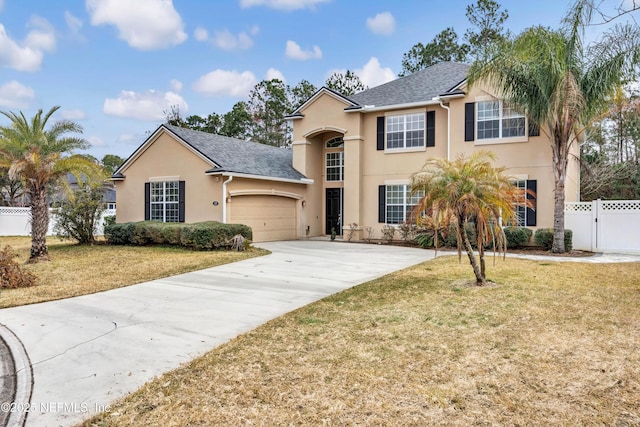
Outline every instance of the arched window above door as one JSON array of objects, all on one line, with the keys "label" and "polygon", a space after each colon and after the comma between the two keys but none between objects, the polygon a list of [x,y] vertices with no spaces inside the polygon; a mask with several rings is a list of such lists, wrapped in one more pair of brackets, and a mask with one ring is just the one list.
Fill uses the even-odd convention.
[{"label": "arched window above door", "polygon": [[331,139],[326,142],[326,148],[343,148],[344,146],[344,141],[342,136],[338,136]]}]

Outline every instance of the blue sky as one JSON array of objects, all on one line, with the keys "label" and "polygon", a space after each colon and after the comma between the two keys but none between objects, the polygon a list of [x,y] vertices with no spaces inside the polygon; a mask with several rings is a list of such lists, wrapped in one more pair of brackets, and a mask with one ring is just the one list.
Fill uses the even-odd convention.
[{"label": "blue sky", "polygon": [[[37,0],[0,0],[0,111],[22,111],[29,117],[41,108],[46,111],[55,104],[63,107],[53,118],[69,118],[84,126],[84,136],[92,145],[87,152],[99,158],[108,153],[127,157],[163,120],[162,111],[178,104],[183,115],[227,112],[236,101],[246,99],[251,88],[262,79],[278,77],[293,86],[304,78],[320,87],[332,71],[350,69],[356,71],[366,85],[374,86],[394,78],[401,69],[402,55],[418,42],[426,43],[442,30],[451,25],[461,37],[468,26],[464,8],[473,0],[324,0],[109,0],[63,1]],[[557,27],[570,2],[562,0],[505,0],[498,2],[509,11],[508,28],[515,33],[533,25]],[[0,125],[9,122],[2,116]]]}]

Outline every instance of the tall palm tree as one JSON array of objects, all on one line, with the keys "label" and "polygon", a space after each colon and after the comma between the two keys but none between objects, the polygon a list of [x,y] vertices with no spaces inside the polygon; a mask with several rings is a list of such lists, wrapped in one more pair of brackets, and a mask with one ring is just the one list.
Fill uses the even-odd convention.
[{"label": "tall palm tree", "polygon": [[[417,209],[438,217],[452,217],[457,235],[458,256],[461,257],[463,246],[475,274],[477,286],[486,285],[485,246],[489,244],[499,251],[506,252],[506,240],[501,227],[501,220],[509,221],[515,218],[515,203],[519,198],[524,199],[520,190],[513,185],[509,177],[504,174],[505,168],[493,167],[491,161],[496,160],[492,153],[481,150],[467,158],[460,156],[454,161],[437,158],[429,160],[420,171],[412,177],[412,193],[420,193],[425,195],[420,201]],[[479,264],[466,230],[469,223],[473,224],[476,236],[475,242],[479,255]]]},{"label": "tall palm tree", "polygon": [[590,0],[576,0],[559,31],[537,26],[529,28],[514,39],[505,43],[489,58],[474,63],[470,69],[468,79],[470,86],[480,81],[494,90],[496,94],[525,112],[530,122],[537,124],[551,141],[555,188],[554,203],[554,231],[553,252],[564,252],[564,212],[566,171],[572,148],[582,136],[589,123],[603,114],[608,109],[607,100],[624,79],[632,75],[640,57],[640,32],[636,26],[626,25],[617,25],[601,35],[599,41],[587,47],[584,46],[584,29],[590,23],[595,10],[594,2]]},{"label": "tall palm tree", "polygon": [[29,121],[22,113],[0,111],[5,116],[11,121],[10,126],[0,126],[0,166],[9,167],[9,178],[22,180],[25,186],[24,191],[29,199],[31,207],[31,233],[32,241],[29,262],[33,263],[49,259],[46,238],[49,220],[47,199],[48,191],[70,173],[82,179],[96,179],[101,176],[101,168],[85,156],[71,153],[77,149],[87,148],[88,144],[84,139],[67,135],[71,133],[82,133],[81,126],[71,121],[63,120],[53,123],[49,128],[45,129],[50,118],[60,107],[56,106],[43,116],[43,111],[39,110]]}]

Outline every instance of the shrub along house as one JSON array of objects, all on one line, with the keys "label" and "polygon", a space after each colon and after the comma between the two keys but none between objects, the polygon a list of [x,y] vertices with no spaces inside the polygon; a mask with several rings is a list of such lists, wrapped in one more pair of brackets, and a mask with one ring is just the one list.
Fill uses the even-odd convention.
[{"label": "shrub along house", "polygon": [[[117,186],[118,222],[137,221],[144,219],[193,222],[209,220],[248,224],[254,229],[254,241],[291,239],[330,234],[333,227],[339,234],[351,224],[356,224],[355,238],[361,238],[365,227],[372,227],[379,238],[383,224],[399,224],[408,219],[416,198],[410,195],[410,178],[431,157],[453,158],[482,148],[494,152],[497,164],[508,167],[516,185],[533,190],[535,210],[526,208],[524,202],[518,207],[520,224],[531,228],[552,227],[554,181],[550,143],[526,117],[489,93],[477,87],[468,92],[466,85],[467,64],[449,62],[438,64],[413,74],[347,97],[326,88],[320,89],[288,117],[293,123],[293,147],[287,150],[165,125],[160,126],[113,175]],[[566,185],[566,201],[576,201],[578,192],[578,164],[570,162]]]}]

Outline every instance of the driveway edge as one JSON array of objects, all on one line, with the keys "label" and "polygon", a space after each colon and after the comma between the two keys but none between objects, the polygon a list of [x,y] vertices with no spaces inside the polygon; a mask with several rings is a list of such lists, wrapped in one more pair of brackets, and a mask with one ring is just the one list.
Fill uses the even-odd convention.
[{"label": "driveway edge", "polygon": [[7,427],[20,427],[25,425],[31,398],[33,385],[33,373],[30,360],[22,341],[14,334],[12,330],[0,323],[0,337],[5,343],[14,362],[15,374],[15,387],[13,405],[10,411],[6,424]]}]

